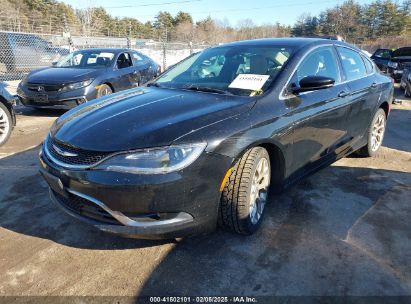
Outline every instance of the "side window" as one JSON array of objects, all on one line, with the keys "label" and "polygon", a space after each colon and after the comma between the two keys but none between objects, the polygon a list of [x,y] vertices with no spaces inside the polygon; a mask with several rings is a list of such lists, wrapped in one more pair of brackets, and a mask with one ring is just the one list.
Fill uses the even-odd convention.
[{"label": "side window", "polygon": [[384,59],[390,59],[391,55],[390,51],[387,49],[379,49],[374,53],[374,57],[376,57]]},{"label": "side window", "polygon": [[126,68],[132,66],[133,64],[130,55],[127,53],[121,53],[118,58],[117,61],[117,68],[120,69]]},{"label": "side window", "polygon": [[19,34],[15,34],[14,36],[15,46],[18,47],[35,47],[32,42],[32,39],[30,39],[30,36],[26,35]]},{"label": "side window", "polygon": [[365,64],[366,68],[367,74],[371,74],[374,70],[374,66],[371,61],[364,56],[362,56],[362,58]]},{"label": "side window", "polygon": [[340,76],[338,65],[334,51],[332,47],[322,47],[315,50],[306,57],[297,69],[296,74],[293,80],[299,84],[300,80],[308,76],[322,76],[329,77],[335,80],[335,83],[339,83],[341,81]]},{"label": "side window", "polygon": [[342,47],[337,47],[341,60],[344,72],[348,81],[358,79],[367,75],[366,67],[362,59],[360,54],[352,50]]}]

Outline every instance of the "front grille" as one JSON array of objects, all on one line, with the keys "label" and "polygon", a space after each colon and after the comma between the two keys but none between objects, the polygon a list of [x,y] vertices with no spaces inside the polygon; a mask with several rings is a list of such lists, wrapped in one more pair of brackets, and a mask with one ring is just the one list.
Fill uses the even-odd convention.
[{"label": "front grille", "polygon": [[72,212],[86,218],[113,225],[121,225],[119,222],[103,209],[99,206],[88,200],[73,194],[69,193],[69,197],[67,198],[58,193],[53,190],[53,193],[59,203]]},{"label": "front grille", "polygon": [[[64,86],[61,84],[50,84],[32,83],[28,83],[27,86],[28,90],[33,91],[40,92],[44,90],[46,92],[53,92],[58,91]],[[40,86],[40,91],[39,89]]]},{"label": "front grille", "polygon": [[[47,139],[47,150],[51,155],[55,159],[65,164],[72,165],[89,166],[95,164],[111,154],[111,152],[100,152],[80,149],[64,144],[53,139]],[[60,151],[71,153],[77,156],[65,156],[58,152],[62,152]]]}]

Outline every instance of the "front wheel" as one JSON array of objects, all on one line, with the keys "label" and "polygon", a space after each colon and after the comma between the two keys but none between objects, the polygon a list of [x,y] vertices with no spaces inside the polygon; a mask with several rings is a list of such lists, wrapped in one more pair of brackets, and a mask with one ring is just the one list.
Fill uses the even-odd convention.
[{"label": "front wheel", "polygon": [[249,235],[255,232],[260,226],[267,200],[271,177],[271,172],[269,155],[265,149],[261,147],[256,147],[247,151],[235,164],[224,186],[220,203],[219,216],[219,225],[224,228],[243,235]]},{"label": "front wheel", "polygon": [[386,115],[384,110],[380,108],[375,114],[372,120],[369,128],[367,134],[367,145],[362,148],[358,150],[358,154],[366,157],[370,157],[375,156],[381,146],[384,137],[386,126]]},{"label": "front wheel", "polygon": [[12,127],[12,121],[10,113],[6,106],[2,103],[0,101],[0,146],[1,146],[7,141],[10,136]]},{"label": "front wheel", "polygon": [[97,97],[100,97],[108,95],[112,93],[112,90],[110,86],[106,84],[101,84],[103,85],[100,85],[97,91]]}]

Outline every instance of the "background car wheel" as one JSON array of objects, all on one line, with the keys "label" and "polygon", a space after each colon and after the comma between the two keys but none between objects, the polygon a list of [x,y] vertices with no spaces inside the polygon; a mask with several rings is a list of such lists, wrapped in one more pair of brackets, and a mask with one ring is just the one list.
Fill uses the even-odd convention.
[{"label": "background car wheel", "polygon": [[249,150],[236,162],[228,179],[224,187],[220,203],[219,218],[219,225],[224,228],[243,235],[249,235],[255,232],[261,223],[262,218],[267,200],[271,176],[271,172],[269,156],[266,150],[261,147],[256,147]]},{"label": "background car wheel", "polygon": [[10,136],[12,127],[12,121],[10,113],[6,106],[0,102],[0,146],[1,146],[7,141]]},{"label": "background car wheel", "polygon": [[407,84],[405,84],[405,91],[404,93],[405,97],[411,97],[411,90]]},{"label": "background car wheel", "polygon": [[368,130],[368,134],[367,145],[362,148],[358,150],[358,154],[367,157],[371,157],[375,155],[381,146],[384,137],[386,126],[386,115],[384,110],[380,108],[375,114],[373,118],[370,126]]},{"label": "background car wheel", "polygon": [[97,91],[97,97],[101,97],[113,93],[113,92],[110,86],[106,84],[101,84],[103,85],[100,85]]}]

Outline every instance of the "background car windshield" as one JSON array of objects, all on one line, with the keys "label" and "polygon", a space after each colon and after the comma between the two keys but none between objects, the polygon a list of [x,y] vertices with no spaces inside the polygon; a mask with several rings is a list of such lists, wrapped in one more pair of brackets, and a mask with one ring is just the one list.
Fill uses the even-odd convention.
[{"label": "background car windshield", "polygon": [[74,52],[65,57],[56,64],[56,67],[67,68],[104,68],[110,66],[113,61],[115,54],[110,52],[91,51],[84,52],[83,50],[78,52]]},{"label": "background car windshield", "polygon": [[269,77],[262,88],[262,91],[266,91],[282,69],[284,65],[290,57],[293,49],[287,46],[227,46],[208,49],[181,62],[162,75],[157,81],[158,84],[165,87],[183,89],[200,88],[204,88],[224,91],[228,93],[238,95],[249,96],[253,91],[246,89],[239,89],[229,88],[229,86],[239,74],[249,74],[268,75]]},{"label": "background car windshield", "polygon": [[410,56],[411,56],[411,47],[406,47],[404,48],[400,48],[394,51],[392,55],[392,57]]}]

